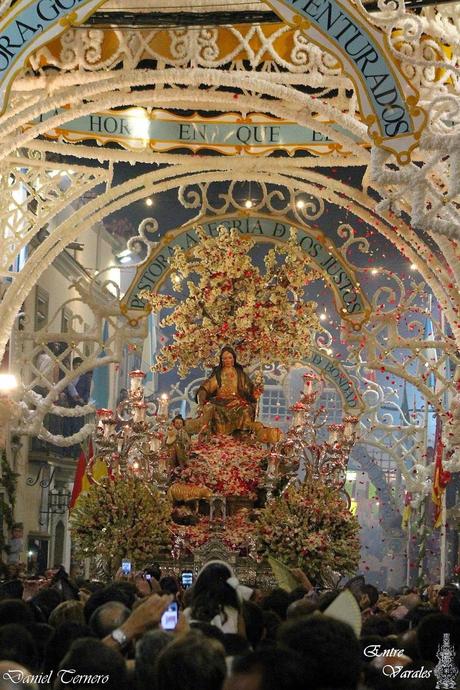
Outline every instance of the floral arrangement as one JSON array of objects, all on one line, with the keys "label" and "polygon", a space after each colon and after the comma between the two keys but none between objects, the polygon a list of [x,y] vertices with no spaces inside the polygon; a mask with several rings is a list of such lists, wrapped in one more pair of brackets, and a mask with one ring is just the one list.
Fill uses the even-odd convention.
[{"label": "floral arrangement", "polygon": [[[228,548],[234,551],[247,552],[253,547],[256,524],[250,517],[254,515],[254,511],[246,508],[242,508],[235,514],[220,522],[216,531],[216,535]],[[208,541],[213,532],[213,526],[210,521],[209,517],[202,517],[196,525],[185,526],[173,524],[173,530],[176,544],[180,550],[192,553],[194,549],[198,548]]]},{"label": "floral arrangement", "polygon": [[313,579],[321,579],[321,574],[330,569],[345,574],[354,572],[358,566],[360,553],[358,520],[348,509],[338,493],[319,481],[290,486],[281,496],[270,501],[260,512],[256,535],[258,552],[264,555],[272,555],[289,567],[300,567]]},{"label": "floral arrangement", "polygon": [[239,361],[244,365],[255,360],[262,364],[276,362],[286,365],[302,360],[309,355],[315,335],[321,328],[316,312],[316,303],[303,301],[303,289],[320,274],[309,267],[310,260],[299,247],[295,230],[291,231],[290,239],[285,245],[271,249],[265,257],[265,274],[253,263],[248,253],[255,244],[254,240],[240,234],[237,230],[220,227],[216,237],[207,236],[202,228],[196,228],[200,242],[186,254],[179,246],[170,261],[173,286],[177,289],[181,288],[183,280],[194,274],[199,280],[187,280],[188,297],[177,299],[144,290],[138,296],[147,301],[155,312],[171,306],[173,311],[160,322],[161,327],[174,325],[175,331],[172,344],[167,345],[159,352],[153,370],[165,372],[177,365],[182,377],[199,362],[207,366],[215,362],[221,347],[228,344],[236,350]]},{"label": "floral arrangement", "polygon": [[73,541],[77,557],[97,556],[104,565],[104,571],[109,576],[113,576],[120,565],[121,559],[128,558],[138,567],[151,560],[153,555],[170,547],[171,538],[169,527],[171,508],[167,499],[155,488],[147,485],[135,475],[120,479],[104,478],[99,485],[92,485],[89,491],[79,499],[70,519]]},{"label": "floral arrangement", "polygon": [[229,436],[214,436],[208,442],[198,441],[192,444],[190,458],[186,468],[178,471],[181,482],[208,487],[213,493],[228,497],[233,496],[245,497],[252,499],[256,498],[256,491],[262,481],[262,473],[261,462],[268,452],[262,445],[255,443],[251,444],[242,442]]}]

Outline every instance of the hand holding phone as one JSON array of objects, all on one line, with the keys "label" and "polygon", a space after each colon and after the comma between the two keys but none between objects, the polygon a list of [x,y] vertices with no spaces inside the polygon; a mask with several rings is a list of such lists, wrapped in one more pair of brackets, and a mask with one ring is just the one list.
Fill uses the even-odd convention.
[{"label": "hand holding phone", "polygon": [[161,618],[161,628],[164,630],[175,630],[178,620],[178,605],[176,601],[172,601],[169,605],[165,612],[163,614]]},{"label": "hand holding phone", "polygon": [[123,574],[128,576],[131,572],[131,561],[127,559],[123,559],[121,565],[121,569]]},{"label": "hand holding phone", "polygon": [[193,583],[193,572],[189,570],[181,572],[181,584],[184,589],[187,589],[191,587]]}]

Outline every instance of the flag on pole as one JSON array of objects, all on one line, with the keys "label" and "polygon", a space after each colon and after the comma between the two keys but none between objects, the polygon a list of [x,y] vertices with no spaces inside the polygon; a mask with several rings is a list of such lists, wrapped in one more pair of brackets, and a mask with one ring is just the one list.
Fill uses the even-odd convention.
[{"label": "flag on pole", "polygon": [[404,507],[402,515],[402,522],[401,526],[404,531],[408,528],[412,512],[412,508],[411,503],[413,498],[412,493],[406,491],[404,499]]},{"label": "flag on pole", "polygon": [[86,471],[87,463],[93,454],[92,440],[90,439],[88,446],[87,454],[82,446],[76,469],[72,493],[69,505],[69,511],[73,508],[79,496],[84,489],[85,477],[87,480]]},{"label": "flag on pole", "polygon": [[443,456],[444,446],[442,442],[442,423],[439,414],[436,419],[436,428],[434,454],[434,471],[432,489],[432,499],[435,506],[434,525],[435,529],[441,527],[442,521],[442,507],[443,495],[447,485],[450,480],[451,476],[450,472],[444,471],[443,466]]},{"label": "flag on pole", "polygon": [[[92,442],[90,438],[87,452],[82,448],[77,465],[72,493],[69,505],[69,510],[72,510],[76,505],[80,496],[88,492],[94,482],[90,478],[87,472],[88,465],[94,454]],[[97,458],[91,472],[92,477],[97,481],[108,475],[108,469],[106,464],[99,458]]]}]

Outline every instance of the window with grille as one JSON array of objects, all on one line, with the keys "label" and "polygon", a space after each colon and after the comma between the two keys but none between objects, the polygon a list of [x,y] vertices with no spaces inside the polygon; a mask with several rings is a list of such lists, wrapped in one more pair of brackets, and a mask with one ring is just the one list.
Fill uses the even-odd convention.
[{"label": "window with grille", "polygon": [[264,421],[269,421],[279,417],[281,421],[285,420],[288,413],[288,408],[285,396],[281,387],[277,386],[266,386],[260,400],[260,410],[259,417]]}]

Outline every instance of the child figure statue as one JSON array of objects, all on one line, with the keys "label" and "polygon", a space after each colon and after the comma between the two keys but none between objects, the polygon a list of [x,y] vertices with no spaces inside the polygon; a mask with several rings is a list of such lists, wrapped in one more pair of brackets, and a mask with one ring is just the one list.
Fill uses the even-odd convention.
[{"label": "child figure statue", "polygon": [[10,565],[15,565],[21,563],[21,557],[23,549],[23,523],[14,523],[12,527],[11,535],[8,543],[7,550],[7,563]]},{"label": "child figure statue", "polygon": [[178,467],[185,468],[189,457],[190,445],[190,437],[185,428],[185,421],[180,414],[174,417],[167,433],[165,443],[171,463],[172,467]]}]

